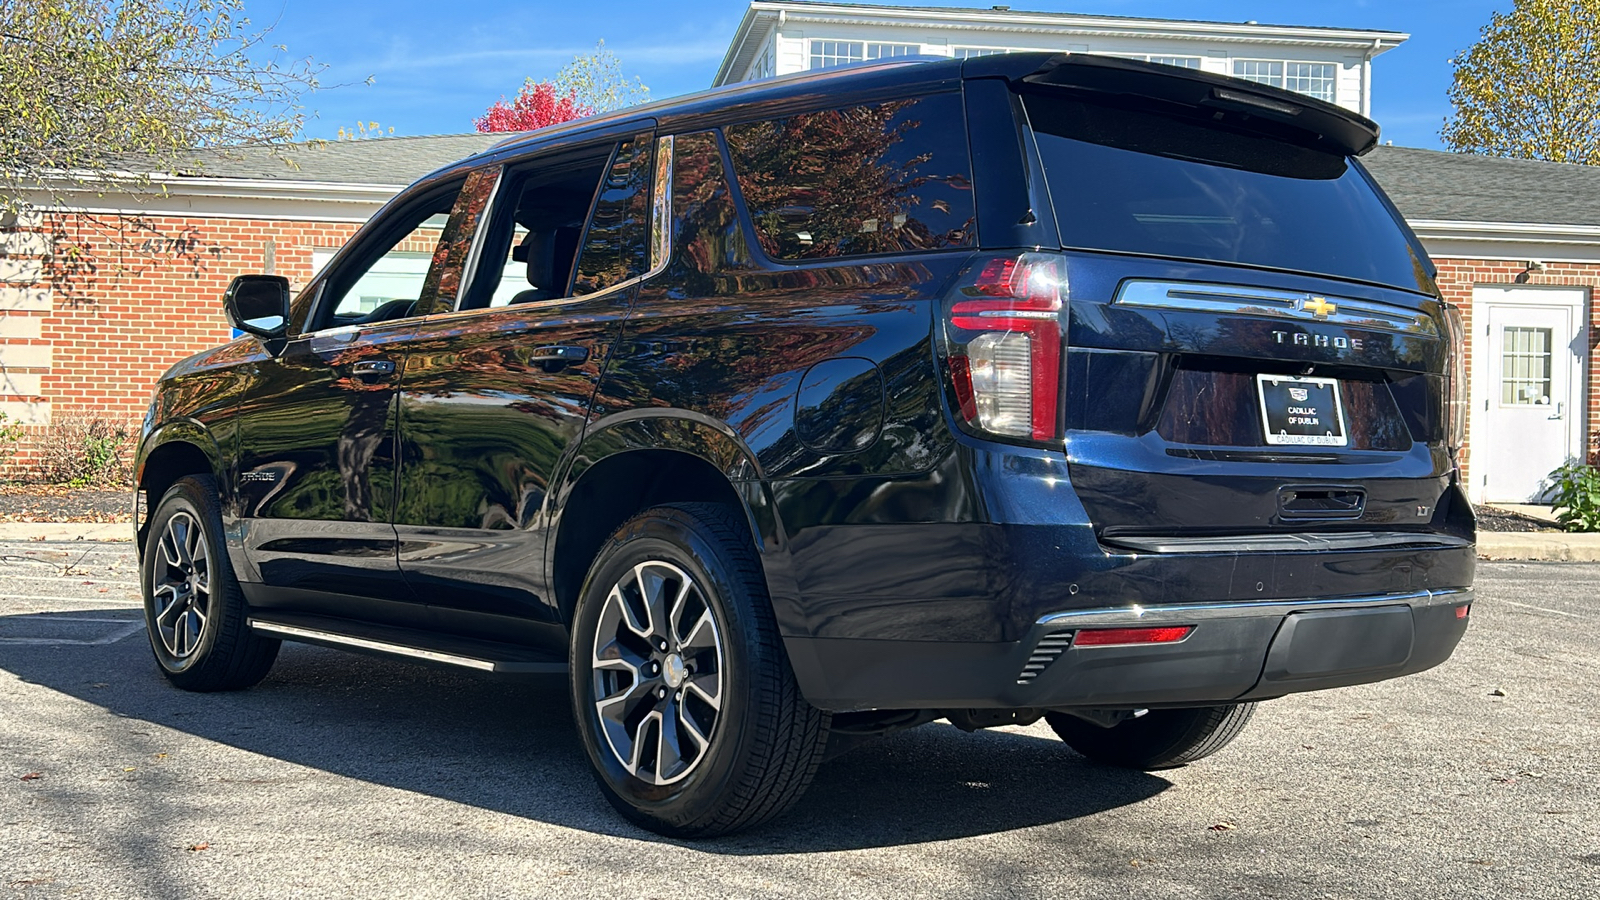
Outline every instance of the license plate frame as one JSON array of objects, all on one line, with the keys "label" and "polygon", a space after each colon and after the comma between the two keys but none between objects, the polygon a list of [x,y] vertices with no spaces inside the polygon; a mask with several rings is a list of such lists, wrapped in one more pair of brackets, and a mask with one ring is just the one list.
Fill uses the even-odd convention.
[{"label": "license plate frame", "polygon": [[1349,445],[1349,431],[1343,410],[1341,385],[1338,379],[1264,374],[1257,374],[1257,395],[1266,444],[1276,446],[1345,447]]}]

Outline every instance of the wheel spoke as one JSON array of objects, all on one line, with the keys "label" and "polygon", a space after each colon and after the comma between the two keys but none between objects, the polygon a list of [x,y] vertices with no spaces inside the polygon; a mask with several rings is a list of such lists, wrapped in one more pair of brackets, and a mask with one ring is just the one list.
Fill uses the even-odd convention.
[{"label": "wheel spoke", "polygon": [[[685,692],[692,694],[716,712],[720,712],[720,704],[721,682],[720,675],[714,673],[690,679],[684,685]],[[702,682],[710,682],[716,693],[709,692],[702,686]]]},{"label": "wheel spoke", "polygon": [[[658,784],[666,783],[686,773],[689,762],[685,757],[681,730],[681,717],[674,708],[674,715],[667,716],[657,713],[661,722],[656,743],[655,780]],[[698,756],[698,749],[694,755]]]},{"label": "wheel spoke", "polygon": [[686,705],[680,702],[675,704],[678,721],[684,731],[694,743],[696,757],[709,746],[709,737],[701,732],[698,725],[688,713]]},{"label": "wheel spoke", "polygon": [[713,648],[718,644],[715,632],[715,623],[708,608],[707,608],[693,625],[691,632],[682,640],[680,645],[686,654],[697,650]]},{"label": "wheel spoke", "polygon": [[158,599],[163,591],[167,592],[170,596],[170,600],[163,606],[159,606],[156,620],[158,625],[163,628],[172,628],[176,626],[177,621],[187,606],[187,597],[174,585],[164,585],[156,589],[156,595]]}]

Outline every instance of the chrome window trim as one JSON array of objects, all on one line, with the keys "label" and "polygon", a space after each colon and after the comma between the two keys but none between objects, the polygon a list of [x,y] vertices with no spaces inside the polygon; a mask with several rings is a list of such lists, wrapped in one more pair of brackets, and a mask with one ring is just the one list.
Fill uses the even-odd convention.
[{"label": "chrome window trim", "polygon": [[[1436,338],[1440,336],[1439,325],[1433,316],[1397,305],[1382,302],[1300,292],[1231,285],[1133,279],[1121,283],[1113,302],[1120,306],[1280,318]],[[1320,316],[1307,306],[1315,306],[1319,300],[1337,307],[1335,312]]]},{"label": "chrome window trim", "polygon": [[1105,607],[1066,611],[1046,615],[1037,620],[1037,626],[1048,629],[1106,626],[1185,624],[1222,619],[1257,617],[1279,617],[1301,611],[1377,608],[1397,605],[1420,606],[1455,605],[1472,602],[1474,595],[1470,587],[1341,598],[1279,599],[1147,606]]}]

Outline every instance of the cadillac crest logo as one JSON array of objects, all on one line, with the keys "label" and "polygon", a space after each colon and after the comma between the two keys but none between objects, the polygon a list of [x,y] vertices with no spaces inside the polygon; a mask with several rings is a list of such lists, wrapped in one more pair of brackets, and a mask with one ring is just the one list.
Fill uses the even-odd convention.
[{"label": "cadillac crest logo", "polygon": [[1291,387],[1289,392],[1293,400],[1297,402],[1305,402],[1308,398],[1309,394],[1308,389]]}]

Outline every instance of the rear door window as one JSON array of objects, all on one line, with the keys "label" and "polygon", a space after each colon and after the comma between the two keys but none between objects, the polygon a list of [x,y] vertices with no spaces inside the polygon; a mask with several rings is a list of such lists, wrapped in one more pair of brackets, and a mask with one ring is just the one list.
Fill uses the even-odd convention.
[{"label": "rear door window", "polygon": [[539,158],[509,170],[493,225],[484,242],[481,268],[461,309],[507,306],[564,299],[605,290],[643,273],[646,256],[650,139],[648,134],[618,143],[577,149]]},{"label": "rear door window", "polygon": [[1023,99],[1038,145],[1064,246],[1241,264],[1320,274],[1417,290],[1428,282],[1425,268],[1402,229],[1371,184],[1349,159],[1256,135],[1235,133],[1197,121],[1031,93]]},{"label": "rear door window", "polygon": [[958,95],[953,93],[805,113],[726,127],[725,136],[741,194],[750,213],[761,248],[770,257],[783,260],[824,259],[970,246],[974,239],[975,208],[963,106]]}]

